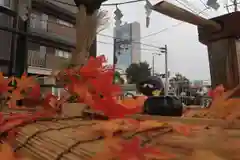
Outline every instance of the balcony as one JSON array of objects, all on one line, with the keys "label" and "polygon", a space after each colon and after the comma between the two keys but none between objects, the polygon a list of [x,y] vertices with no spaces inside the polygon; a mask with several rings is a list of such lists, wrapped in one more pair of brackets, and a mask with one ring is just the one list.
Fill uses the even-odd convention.
[{"label": "balcony", "polygon": [[29,51],[28,54],[28,72],[33,74],[50,75],[53,70],[58,70],[64,68],[64,67],[69,61],[69,59],[64,58],[55,56],[54,54],[41,54],[37,51]]},{"label": "balcony", "polygon": [[41,55],[39,52],[35,51],[29,51],[28,54],[28,65],[33,67],[37,67],[46,68],[46,55]]},{"label": "balcony", "polygon": [[75,44],[76,42],[76,29],[72,27],[70,27],[63,25],[52,22],[53,23],[49,22],[47,26],[47,32],[61,39],[62,38],[70,42]]},{"label": "balcony", "polygon": [[30,32],[36,33],[47,38],[56,40],[57,41],[61,41],[59,42],[75,46],[76,40],[76,32],[75,28],[66,26],[61,24],[56,24],[58,23],[53,21],[47,20],[41,20],[38,18],[33,17],[31,18],[30,29],[29,27]]}]

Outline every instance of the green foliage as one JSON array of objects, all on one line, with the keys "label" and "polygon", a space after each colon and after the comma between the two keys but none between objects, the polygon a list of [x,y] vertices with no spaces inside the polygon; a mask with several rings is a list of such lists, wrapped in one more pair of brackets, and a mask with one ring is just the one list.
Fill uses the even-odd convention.
[{"label": "green foliage", "polygon": [[189,79],[182,75],[183,74],[178,73],[176,74],[175,75],[175,76],[170,79],[169,82],[171,85],[172,86],[176,88],[178,94],[179,93],[180,93],[184,91],[189,90],[190,86],[190,82]]},{"label": "green foliage", "polygon": [[139,63],[134,63],[129,66],[126,70],[126,74],[127,76],[128,82],[133,84],[136,83],[137,83],[147,77],[151,75],[151,69],[148,63],[146,62],[141,62]]},{"label": "green foliage", "polygon": [[69,103],[78,103],[79,101],[79,96],[77,94],[73,94],[73,96],[72,94],[70,98],[69,96],[69,99],[66,101]]},{"label": "green foliage", "polygon": [[116,71],[115,70],[113,81],[114,84],[124,84],[124,80],[121,76],[120,72]]}]

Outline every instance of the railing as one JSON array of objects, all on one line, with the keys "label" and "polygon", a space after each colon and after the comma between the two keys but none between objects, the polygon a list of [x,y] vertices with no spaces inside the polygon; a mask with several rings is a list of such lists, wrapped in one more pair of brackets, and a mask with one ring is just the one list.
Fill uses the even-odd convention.
[{"label": "railing", "polygon": [[46,66],[46,55],[44,54],[39,53],[41,52],[35,51],[28,51],[28,65],[34,67],[40,67],[45,68]]}]

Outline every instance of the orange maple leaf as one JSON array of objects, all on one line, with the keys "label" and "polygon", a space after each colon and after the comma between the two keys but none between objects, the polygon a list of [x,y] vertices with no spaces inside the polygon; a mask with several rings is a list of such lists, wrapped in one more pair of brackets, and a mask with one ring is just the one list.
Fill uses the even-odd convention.
[{"label": "orange maple leaf", "polygon": [[148,130],[155,129],[163,127],[167,125],[167,123],[163,123],[155,120],[144,120],[146,121],[142,121],[141,120],[140,125],[137,131],[138,132],[144,131]]},{"label": "orange maple leaf", "polygon": [[90,160],[105,160],[114,159],[116,155],[110,151],[110,148],[113,147],[116,149],[121,149],[121,145],[120,147],[119,142],[123,139],[121,139],[118,137],[109,137],[104,140],[104,144],[103,147],[98,148],[102,151],[98,151]]},{"label": "orange maple leaf", "polygon": [[72,91],[78,95],[79,97],[79,101],[91,106],[93,103],[92,95],[90,93],[88,88],[88,84],[87,83],[83,83],[79,82],[80,83],[76,83],[72,85]]},{"label": "orange maple leaf", "polygon": [[[16,103],[17,100],[20,100],[24,98],[20,92],[21,91],[17,89],[15,90],[14,90],[10,96],[10,99],[7,103],[10,109],[11,108],[16,108],[14,109],[20,108],[20,107],[17,106]],[[22,106],[21,109],[22,108],[23,108]]]},{"label": "orange maple leaf", "polygon": [[181,134],[186,135],[184,136],[189,136],[191,134],[193,127],[188,125],[177,125],[173,124],[172,126],[174,130]]},{"label": "orange maple leaf", "polygon": [[149,156],[153,157],[154,156],[158,158],[156,159],[170,159],[174,157],[173,155],[165,153],[160,152],[157,148],[149,146],[145,147],[141,147],[140,145],[141,141],[136,137],[130,140],[127,140],[120,142],[122,147],[121,148],[120,150],[110,146],[111,147],[109,147],[112,153],[114,153],[119,160],[127,160],[131,159],[140,160],[144,160],[148,159]]},{"label": "orange maple leaf", "polygon": [[4,143],[0,145],[0,159],[5,160],[17,160],[14,154],[14,152],[11,146],[7,143]]},{"label": "orange maple leaf", "polygon": [[17,88],[21,91],[28,91],[26,90],[32,87],[36,86],[37,82],[36,82],[34,77],[32,76],[27,76],[27,73],[24,73],[19,80],[19,78],[13,78],[16,80],[17,84]]},{"label": "orange maple leaf", "polygon": [[116,133],[121,132],[125,132],[136,131],[139,127],[139,121],[133,119],[129,119],[125,118],[126,119],[115,119],[103,122],[101,122],[93,127],[93,129],[95,132],[99,132],[103,134],[103,136],[107,137],[111,137]]},{"label": "orange maple leaf", "polygon": [[31,160],[29,159],[24,157],[23,159],[23,157],[16,154],[12,148],[10,144],[6,143],[2,143],[4,144],[0,144],[0,159],[5,160]]}]

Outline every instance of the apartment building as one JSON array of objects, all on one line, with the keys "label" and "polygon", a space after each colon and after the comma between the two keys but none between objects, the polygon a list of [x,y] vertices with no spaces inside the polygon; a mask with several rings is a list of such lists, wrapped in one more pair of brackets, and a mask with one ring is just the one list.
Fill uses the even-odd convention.
[{"label": "apartment building", "polygon": [[[30,22],[29,31],[35,34],[40,34],[42,38],[46,39],[47,38],[52,40],[51,45],[49,45],[49,42],[39,44],[33,41],[29,43],[28,54],[28,61],[29,67],[28,69],[29,73],[33,73],[38,72],[37,74],[48,74],[49,71],[58,69],[64,66],[68,62],[71,57],[71,53],[75,46],[76,41],[75,17],[75,13],[79,10],[75,6],[74,0],[57,0],[59,1],[51,0],[32,0],[31,4],[32,10],[30,16]],[[94,56],[96,55],[96,43],[92,48],[91,55]],[[46,68],[43,70],[39,70],[39,68]]]},{"label": "apartment building", "polygon": [[[12,33],[0,30],[0,63],[2,60],[6,61],[6,66],[1,66],[3,63],[0,64],[0,69],[5,71],[9,70],[9,66],[7,62],[13,61],[14,61],[12,67],[13,73],[18,73],[27,68],[28,73],[33,74],[46,75],[50,75],[52,71],[65,66],[69,61],[72,55],[71,54],[75,47],[76,39],[75,18],[75,14],[77,11],[77,7],[73,6],[75,5],[74,0],[19,0],[18,5],[16,0],[0,0],[0,26],[3,25],[14,29],[14,14],[18,12],[22,18],[18,22],[18,29],[21,31],[27,31],[30,36],[18,35],[17,38],[15,53],[11,59],[12,48],[14,37]],[[96,56],[96,43],[94,43],[90,51],[90,56]],[[9,14],[1,13],[3,8],[14,13],[10,17]],[[25,10],[29,11],[26,16],[29,18],[29,21],[24,21],[23,14]]]}]

